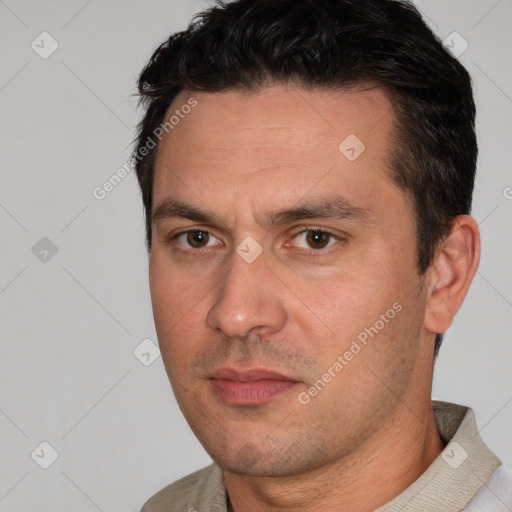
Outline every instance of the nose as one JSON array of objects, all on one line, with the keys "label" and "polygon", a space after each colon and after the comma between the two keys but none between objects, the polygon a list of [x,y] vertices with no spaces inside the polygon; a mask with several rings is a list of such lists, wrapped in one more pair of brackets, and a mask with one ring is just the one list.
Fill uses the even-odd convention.
[{"label": "nose", "polygon": [[251,263],[247,262],[234,251],[230,261],[230,268],[218,284],[214,302],[207,315],[207,323],[210,328],[221,333],[230,338],[240,338],[248,336],[268,336],[278,332],[285,326],[287,315],[284,300],[285,291],[283,286],[268,268],[264,253]]}]

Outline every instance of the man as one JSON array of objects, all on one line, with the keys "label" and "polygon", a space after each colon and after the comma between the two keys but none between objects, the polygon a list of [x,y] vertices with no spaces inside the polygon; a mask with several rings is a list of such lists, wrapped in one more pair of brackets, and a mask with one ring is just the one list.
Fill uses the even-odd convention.
[{"label": "man", "polygon": [[478,266],[480,245],[477,225],[470,213],[477,152],[471,84],[466,70],[444,49],[409,3],[386,0],[240,0],[209,9],[185,31],[174,35],[157,50],[139,78],[139,90],[148,108],[140,127],[134,155],[145,208],[152,302],[161,352],[174,393],[188,423],[215,463],[162,490],[145,504],[143,512],[172,511],[398,511],[512,510],[512,477],[480,439],[470,408],[431,401],[433,366],[443,335],[462,303]]}]

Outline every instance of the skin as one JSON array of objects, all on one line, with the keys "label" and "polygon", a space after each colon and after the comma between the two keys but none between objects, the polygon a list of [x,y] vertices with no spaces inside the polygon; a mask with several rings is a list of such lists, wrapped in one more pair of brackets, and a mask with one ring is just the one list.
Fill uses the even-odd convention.
[{"label": "skin", "polygon": [[[200,442],[224,472],[232,512],[341,510],[371,511],[398,495],[421,475],[443,449],[431,406],[434,333],[446,331],[462,302],[478,265],[479,241],[477,225],[469,215],[456,218],[451,234],[441,243],[429,271],[419,275],[412,201],[388,176],[387,157],[393,142],[394,112],[383,88],[361,86],[350,91],[312,90],[290,84],[269,86],[256,92],[238,91],[211,93],[182,91],[171,105],[170,113],[193,96],[198,105],[161,140],[157,155],[153,193],[155,215],[150,262],[150,284],[155,321],[164,363],[179,406]],[[297,383],[259,406],[233,405],[220,398],[212,383],[212,374],[221,367],[244,369],[256,367],[280,372]],[[338,373],[332,371],[333,363],[349,349],[354,339],[397,303],[402,307]],[[353,207],[328,217],[279,215],[275,213],[307,205],[309,209],[341,197]],[[350,134],[356,134],[367,148],[352,162],[337,147]],[[263,251],[251,264],[244,260],[235,249],[250,235]],[[191,215],[159,208],[169,198],[205,214],[200,223]],[[332,379],[306,404],[298,400],[330,369]],[[202,231],[209,231],[207,246],[192,247],[186,232]]]}]

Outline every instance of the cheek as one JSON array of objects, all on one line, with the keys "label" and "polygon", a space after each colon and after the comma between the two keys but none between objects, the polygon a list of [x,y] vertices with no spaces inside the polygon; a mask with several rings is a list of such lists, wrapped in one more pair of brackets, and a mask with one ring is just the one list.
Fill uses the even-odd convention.
[{"label": "cheek", "polygon": [[150,263],[150,287],[154,318],[160,346],[166,366],[170,365],[181,368],[186,367],[186,362],[192,360],[192,355],[197,348],[195,340],[201,340],[200,332],[204,331],[207,308],[206,304],[211,286],[201,277],[190,278],[190,274],[186,276],[175,269],[162,265],[156,256]]},{"label": "cheek", "polygon": [[291,293],[295,296],[294,305],[291,316],[304,330],[315,329],[338,340],[352,336],[359,330],[365,327],[379,309],[383,299],[376,294],[373,283],[367,282],[367,278],[355,278],[348,274],[343,274],[320,280],[307,279],[302,281],[296,277],[290,282]]},{"label": "cheek", "polygon": [[[293,280],[292,291],[298,299],[289,313],[299,332],[299,337],[306,343],[308,352],[316,358],[320,367],[330,368],[338,356],[350,350],[357,353],[356,357],[360,363],[378,367],[382,364],[388,365],[401,356],[401,351],[409,352],[414,351],[414,347],[409,346],[407,340],[411,335],[415,340],[418,336],[422,321],[421,301],[417,293],[410,294],[411,281],[398,274],[391,268],[379,268],[376,264],[373,267],[352,272],[327,280],[313,282],[309,280]],[[361,365],[350,365],[355,368]]]}]

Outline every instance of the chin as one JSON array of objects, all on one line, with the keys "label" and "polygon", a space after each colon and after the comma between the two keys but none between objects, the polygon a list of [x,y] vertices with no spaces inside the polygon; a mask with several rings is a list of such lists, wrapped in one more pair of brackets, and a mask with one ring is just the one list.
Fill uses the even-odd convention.
[{"label": "chin", "polygon": [[268,447],[264,450],[249,442],[244,445],[232,456],[226,456],[226,452],[219,457],[215,453],[211,453],[212,459],[225,471],[235,474],[256,477],[290,477],[310,471],[319,466],[312,460],[308,460],[303,457],[299,459],[296,447],[292,446],[287,449],[286,447]]}]

